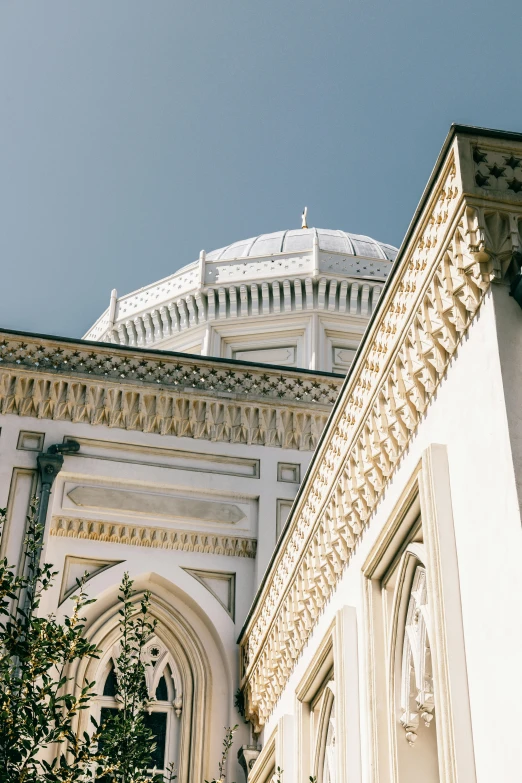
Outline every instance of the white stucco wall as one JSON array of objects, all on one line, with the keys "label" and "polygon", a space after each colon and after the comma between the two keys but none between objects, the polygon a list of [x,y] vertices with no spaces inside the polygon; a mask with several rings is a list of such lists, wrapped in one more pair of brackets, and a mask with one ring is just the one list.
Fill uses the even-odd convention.
[{"label": "white stucco wall", "polygon": [[[364,634],[362,565],[426,448],[435,443],[447,445],[459,573],[472,728],[478,783],[489,783],[494,780],[512,783],[519,781],[522,768],[522,747],[515,715],[522,693],[522,676],[519,661],[522,644],[522,535],[512,450],[501,368],[501,356],[512,368],[505,367],[504,380],[509,383],[511,407],[521,400],[520,383],[515,383],[520,371],[519,337],[513,337],[509,352],[504,345],[499,354],[495,307],[504,333],[519,335],[522,324],[522,313],[508,297],[507,289],[503,287],[489,294],[450,366],[379,506],[311,637],[264,731],[264,738],[269,737],[283,715],[295,715],[295,691],[337,611],[346,605],[356,608],[358,629],[360,717],[362,781],[370,781],[367,695],[366,642]],[[520,452],[515,448],[516,465]],[[517,368],[513,363],[518,354]]]}]

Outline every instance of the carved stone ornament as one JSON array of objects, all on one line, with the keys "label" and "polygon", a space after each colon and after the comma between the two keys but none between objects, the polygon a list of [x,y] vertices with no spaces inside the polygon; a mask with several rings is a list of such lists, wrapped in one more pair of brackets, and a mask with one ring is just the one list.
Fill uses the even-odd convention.
[{"label": "carved stone ornament", "polygon": [[73,518],[60,516],[53,517],[50,532],[52,536],[79,538],[145,547],[214,554],[237,557],[255,558],[257,545],[257,540],[237,536],[148,526],[142,525],[117,523],[100,520]]},{"label": "carved stone ornament", "polygon": [[[181,717],[183,705],[182,675],[177,664],[167,648],[155,634],[148,641],[142,654],[141,659],[144,665],[144,675],[148,698],[152,704],[156,699],[156,692],[160,679],[164,676],[168,677],[170,685],[167,686],[168,700],[171,700],[176,716]],[[121,676],[118,664],[118,660],[122,651],[122,643],[118,640],[111,649],[111,659],[117,679]]]},{"label": "carved stone ornament", "polygon": [[417,740],[417,732],[421,719],[428,728],[434,717],[434,701],[431,651],[428,632],[430,621],[427,600],[426,572],[424,567],[419,565],[415,571],[407,610],[404,637],[402,658],[401,699],[401,711],[400,722],[406,733],[406,739],[412,747]]},{"label": "carved stone ornament", "polygon": [[245,774],[245,781],[248,781],[248,777],[260,753],[260,751],[256,745],[242,745],[237,754],[238,760]]},{"label": "carved stone ornament", "polygon": [[[327,433],[314,457],[309,475],[287,527],[278,552],[241,639],[242,686],[244,690],[247,715],[257,733],[268,719],[323,608],[339,579],[432,398],[460,342],[477,313],[493,279],[501,277],[520,242],[519,228],[522,217],[522,203],[509,214],[491,205],[487,209],[464,194],[455,159],[456,141],[443,165],[396,270],[331,419]],[[418,708],[429,717],[431,713],[427,687],[426,698]]]},{"label": "carved stone ornament", "polygon": [[338,394],[343,379],[339,376],[328,376],[285,369],[275,372],[269,368],[245,367],[232,363],[167,355],[161,359],[145,351],[91,346],[46,338],[21,337],[0,332],[0,413],[121,428],[146,432],[214,441],[263,445],[309,451],[315,448],[326,423],[328,413]]}]

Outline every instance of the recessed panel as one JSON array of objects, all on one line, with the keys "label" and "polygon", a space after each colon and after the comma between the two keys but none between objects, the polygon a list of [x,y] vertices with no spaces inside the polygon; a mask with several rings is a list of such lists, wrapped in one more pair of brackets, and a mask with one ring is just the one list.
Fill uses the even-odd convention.
[{"label": "recessed panel", "polygon": [[236,524],[246,518],[245,510],[236,503],[217,500],[205,500],[195,496],[191,497],[175,495],[119,489],[112,487],[79,485],[68,491],[67,496],[74,506],[85,508],[102,509],[151,516],[165,516],[174,518],[231,524]]},{"label": "recessed panel", "polygon": [[35,451],[39,452],[43,450],[44,444],[45,434],[43,433],[27,431],[20,431],[17,444],[17,449],[22,450]]},{"label": "recessed panel", "polygon": [[236,476],[242,476],[250,478],[259,478],[260,472],[260,465],[258,459],[218,454],[212,454],[201,451],[196,452],[177,449],[160,448],[135,444],[65,436],[64,441],[74,440],[80,443],[80,452],[74,457],[92,458],[123,463],[134,463],[148,466]]},{"label": "recessed panel", "polygon": [[281,482],[294,483],[300,483],[301,467],[300,463],[294,463],[278,462],[277,469],[277,480]]},{"label": "recessed panel", "polygon": [[296,359],[296,350],[295,346],[288,346],[284,347],[278,346],[273,348],[268,348],[264,347],[258,349],[238,350],[234,352],[234,358],[239,360],[256,362],[274,364],[284,366],[294,366]]},{"label": "recessed panel", "polygon": [[294,502],[293,500],[279,498],[276,502],[276,534],[278,539],[286,523],[290,513],[292,507]]}]

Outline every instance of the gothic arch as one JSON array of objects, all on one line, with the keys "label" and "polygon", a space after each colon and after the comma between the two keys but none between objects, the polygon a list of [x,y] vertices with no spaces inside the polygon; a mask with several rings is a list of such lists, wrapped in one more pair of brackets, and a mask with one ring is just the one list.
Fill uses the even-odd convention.
[{"label": "gothic arch", "polygon": [[[157,745],[154,752],[153,765],[159,772],[166,771],[171,764],[179,767],[179,746],[182,733],[182,717],[184,702],[184,683],[177,661],[155,632],[148,640],[143,653],[143,659],[147,664],[144,673],[144,682],[149,697],[151,701],[145,717],[146,722],[157,738]],[[120,705],[117,696],[118,674],[118,659],[121,652],[121,643],[119,640],[101,656],[96,675],[96,696],[92,701],[91,712],[99,725],[110,712],[118,711]]]},{"label": "gothic arch", "polygon": [[413,783],[420,774],[425,783],[438,783],[439,779],[435,717],[433,673],[431,667],[431,620],[428,602],[425,549],[423,544],[411,541],[405,549],[398,564],[390,616],[389,678],[389,695],[391,732],[394,766],[394,780],[398,783]]},{"label": "gothic arch", "polygon": [[[136,593],[135,601],[139,602],[146,589],[151,593],[150,615],[157,621],[156,635],[174,662],[176,685],[183,695],[183,706],[180,717],[178,783],[204,779],[208,763],[210,726],[209,719],[212,710],[213,684],[212,669],[209,652],[215,667],[217,661],[223,672],[223,679],[230,680],[228,668],[222,647],[216,641],[210,623],[206,623],[207,629],[214,639],[214,650],[208,648],[176,604],[183,604],[182,591],[170,582],[153,574],[134,578]],[[103,651],[100,659],[79,662],[69,674],[77,684],[87,681],[100,681],[106,672],[112,651],[119,641],[117,585],[108,594],[102,595],[98,601],[92,605],[86,628],[86,636]],[[82,731],[88,728],[89,715],[82,713],[78,729]],[[188,599],[187,607],[193,610]],[[199,618],[204,622],[199,611]]]},{"label": "gothic arch", "polygon": [[335,708],[335,680],[329,680],[321,698],[321,705],[317,723],[315,742],[314,774],[317,779],[318,783],[336,783],[337,776],[336,753],[335,749],[336,739]]}]

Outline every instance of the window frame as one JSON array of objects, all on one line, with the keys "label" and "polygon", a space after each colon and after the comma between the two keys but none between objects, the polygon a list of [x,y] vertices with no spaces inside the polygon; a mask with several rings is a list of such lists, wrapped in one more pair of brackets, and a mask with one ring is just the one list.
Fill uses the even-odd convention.
[{"label": "window frame", "polygon": [[[165,644],[154,636],[147,643],[147,649],[153,646],[158,646],[161,651],[156,664],[147,666],[145,672],[148,695],[152,700],[145,711],[149,714],[154,713],[166,713],[166,729],[164,759],[164,765],[161,769],[157,768],[158,772],[165,772],[170,764],[178,765],[181,739],[182,724],[176,709],[176,697],[178,693],[175,680],[179,678],[179,673],[175,671],[175,663]],[[94,698],[91,709],[91,713],[99,726],[101,722],[101,712],[102,708],[121,709],[121,704],[116,696],[110,696],[103,693],[107,679],[112,669],[116,670],[116,662],[119,652],[119,643],[118,641],[104,658],[100,667],[101,675],[98,679],[98,692]],[[156,700],[156,691],[160,681],[166,674],[167,670],[166,684],[169,698],[165,700]]]},{"label": "window frame", "polygon": [[[388,641],[392,628],[389,602],[383,599],[383,581],[393,572],[407,548],[421,532],[423,544],[432,632],[430,638],[433,668],[439,774],[443,783],[457,783],[461,780],[476,783],[476,779],[460,596],[457,555],[454,529],[448,456],[446,446],[432,443],[425,451],[408,479],[398,500],[381,530],[362,567],[363,581],[367,694],[369,710],[370,783],[399,783],[395,742],[396,720],[392,710],[395,704],[390,695],[390,680],[394,679],[390,670]],[[387,709],[383,710],[377,699],[383,693],[387,694]],[[444,601],[444,596],[452,596],[450,601]]]}]

